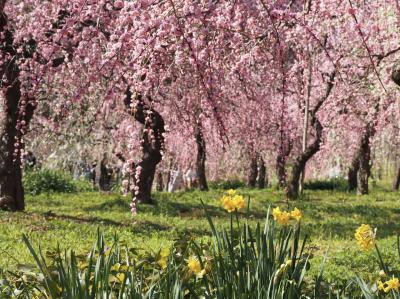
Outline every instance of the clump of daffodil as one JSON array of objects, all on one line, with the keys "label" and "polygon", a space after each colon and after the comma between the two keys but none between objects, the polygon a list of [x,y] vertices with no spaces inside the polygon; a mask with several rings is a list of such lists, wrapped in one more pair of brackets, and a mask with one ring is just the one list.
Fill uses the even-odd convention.
[{"label": "clump of daffodil", "polygon": [[386,293],[387,293],[391,290],[393,290],[398,291],[400,287],[400,282],[398,278],[392,277],[391,279],[386,281],[387,282],[383,282],[380,280],[377,282],[378,286],[378,290],[383,291]]},{"label": "clump of daffodil", "polygon": [[272,214],[274,218],[274,220],[278,222],[280,225],[284,225],[284,226],[288,225],[291,219],[293,219],[297,221],[298,223],[302,217],[302,213],[298,208],[294,208],[294,210],[290,212],[285,211],[281,211],[279,207],[277,207],[273,209]]},{"label": "clump of daffodil", "polygon": [[221,203],[223,207],[227,212],[231,213],[235,211],[235,210],[239,210],[243,209],[245,204],[243,196],[237,194],[235,190],[231,189],[224,194],[224,195],[221,200]]},{"label": "clump of daffodil", "polygon": [[361,249],[367,251],[373,248],[375,244],[375,237],[376,233],[375,232],[371,227],[371,226],[366,224],[362,224],[356,231],[354,236],[357,241],[358,244]]},{"label": "clump of daffodil", "polygon": [[195,275],[199,278],[202,278],[206,272],[206,270],[201,268],[201,264],[199,260],[196,256],[192,256],[188,258],[187,264],[189,271]]}]

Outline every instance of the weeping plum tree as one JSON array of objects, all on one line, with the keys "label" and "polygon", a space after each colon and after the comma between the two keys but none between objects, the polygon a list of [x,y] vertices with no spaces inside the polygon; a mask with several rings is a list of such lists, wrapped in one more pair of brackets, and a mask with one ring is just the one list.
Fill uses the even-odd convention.
[{"label": "weeping plum tree", "polygon": [[151,197],[151,191],[156,171],[156,167],[162,161],[162,153],[164,146],[164,141],[165,125],[164,120],[160,114],[148,105],[144,103],[142,95],[138,93],[135,98],[135,101],[132,100],[132,93],[128,88],[124,102],[126,109],[134,118],[137,121],[143,125],[143,132],[141,141],[142,152],[142,156],[134,172],[137,177],[135,184],[136,189],[134,189],[134,196],[138,202],[143,203],[151,204],[153,201]]},{"label": "weeping plum tree", "polygon": [[[2,205],[12,210],[23,209],[23,191],[21,183],[20,156],[23,145],[22,138],[33,115],[38,113],[42,98],[52,97],[56,98],[55,111],[62,105],[64,114],[83,103],[105,118],[111,115],[119,121],[119,129],[134,130],[140,137],[122,135],[114,141],[123,148],[127,164],[134,165],[137,184],[132,191],[138,201],[151,202],[151,190],[156,168],[162,159],[166,143],[163,135],[166,123],[177,134],[185,130],[184,123],[193,125],[193,108],[201,109],[205,118],[212,119],[216,126],[200,126],[196,129],[197,164],[200,176],[204,175],[203,189],[207,187],[205,177],[206,145],[207,140],[207,165],[219,163],[216,147],[228,144],[226,134],[244,149],[255,140],[255,150],[277,157],[278,182],[287,185],[290,197],[297,197],[300,174],[304,172],[304,167],[321,148],[323,130],[333,130],[328,124],[334,123],[340,130],[350,125],[342,120],[342,127],[335,123],[342,100],[349,94],[370,94],[382,87],[376,69],[380,57],[392,52],[391,46],[399,37],[390,29],[393,24],[383,27],[379,22],[385,14],[390,15],[397,9],[391,1],[359,1],[357,9],[351,8],[351,0],[338,7],[337,1],[323,0],[321,5],[310,1],[306,8],[301,1],[150,1],[146,0],[130,1],[77,1],[55,0],[10,1],[0,0],[1,6],[0,34],[2,105],[0,128],[0,194]],[[313,91],[310,97],[310,139],[303,152],[299,152],[298,142],[304,113],[302,105],[308,80],[312,75]],[[306,73],[309,58],[307,53],[310,44],[315,48],[313,62],[319,68],[313,68],[311,76]],[[208,142],[211,127],[215,128],[220,138],[217,143]],[[137,98],[125,93],[128,86],[139,92]],[[286,183],[286,164],[292,166],[290,177]],[[358,13],[371,22],[358,24]],[[329,96],[335,80],[335,97]],[[253,173],[250,185],[255,185],[254,177]],[[133,117],[127,120],[126,111]],[[392,110],[393,104],[385,112]],[[383,47],[387,52],[381,53]]]},{"label": "weeping plum tree", "polygon": [[[79,103],[83,102],[106,116],[110,114],[110,107],[116,115],[120,106],[116,104],[115,98],[125,93],[126,87],[141,84],[143,93],[150,94],[154,91],[157,80],[161,80],[170,74],[171,64],[174,60],[176,49],[182,49],[183,53],[192,46],[186,41],[182,44],[177,36],[184,35],[185,26],[189,29],[193,28],[191,22],[202,16],[197,15],[187,16],[188,21],[178,18],[178,23],[174,22],[174,15],[180,14],[182,8],[174,7],[174,2],[149,5],[143,1],[131,2],[124,1],[76,2],[58,0],[50,2],[42,1],[22,2],[17,5],[10,1],[1,0],[1,58],[2,92],[4,100],[0,129],[1,143],[0,166],[1,206],[14,210],[24,208],[20,166],[20,156],[22,147],[22,136],[26,131],[38,97],[43,98],[50,95],[58,99],[60,106],[66,107],[65,113],[74,107],[70,102]],[[135,104],[136,111],[133,115],[135,120],[144,126],[143,137],[141,145],[142,157],[137,165],[138,185],[134,191],[140,201],[149,202],[155,167],[162,158],[161,150],[163,145],[164,123],[160,113],[139,98]],[[209,91],[204,82],[206,78],[199,62],[197,67],[188,71],[202,83],[200,88],[204,94]],[[173,77],[178,81],[177,77],[187,78],[185,72],[181,76],[181,69],[189,64],[188,58],[198,57],[190,51],[190,55],[181,60],[181,66],[176,60],[175,67],[178,71]],[[179,100],[172,98],[170,104],[160,105],[163,111],[173,112]],[[216,104],[210,92],[204,101],[216,112]],[[160,28],[156,25],[164,22],[167,18],[173,26]],[[137,79],[137,70],[148,75],[148,79]],[[131,151],[126,153],[127,163],[138,151]],[[136,43],[139,37],[142,41],[141,45],[148,44],[145,48]],[[11,17],[13,22],[8,22],[5,10]],[[149,23],[149,15],[152,19],[152,26],[142,26]],[[92,96],[94,89],[100,98]],[[202,106],[201,98],[197,102]],[[130,22],[134,17],[137,22]],[[156,37],[157,43],[152,42]],[[168,6],[174,10],[163,7]]]}]

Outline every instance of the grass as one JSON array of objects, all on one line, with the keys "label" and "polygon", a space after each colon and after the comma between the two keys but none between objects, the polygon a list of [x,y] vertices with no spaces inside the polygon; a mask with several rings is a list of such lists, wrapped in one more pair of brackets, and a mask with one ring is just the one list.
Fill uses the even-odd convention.
[{"label": "grass", "polygon": [[[120,238],[131,247],[154,251],[166,246],[183,235],[190,235],[194,238],[207,238],[211,233],[205,217],[200,200],[203,200],[217,226],[229,226],[229,215],[220,208],[219,200],[224,190],[213,190],[205,193],[194,191],[174,193],[155,193],[156,205],[139,205],[138,216],[132,217],[129,211],[129,199],[116,194],[104,195],[95,192],[72,194],[45,194],[27,197],[27,208],[25,212],[19,213],[0,212],[0,270],[15,270],[19,264],[32,264],[33,260],[22,241],[22,233],[27,234],[34,245],[50,251],[60,245],[61,249],[72,248],[78,253],[83,254],[89,252],[97,236],[97,229],[100,228],[108,240],[112,240],[114,234],[118,234]],[[315,253],[311,263],[311,274],[317,275],[325,253],[328,249],[328,258],[325,265],[325,279],[342,286],[357,273],[369,280],[376,278],[380,269],[374,253],[359,252],[354,240],[354,231],[363,222],[377,228],[378,244],[389,265],[400,268],[396,252],[396,236],[400,231],[400,195],[390,191],[390,186],[383,184],[373,188],[370,195],[360,197],[343,191],[330,191],[307,190],[301,200],[287,203],[282,193],[274,189],[260,190],[238,189],[247,198],[251,198],[250,211],[242,215],[251,225],[264,220],[269,206],[279,206],[286,209],[296,207],[300,208],[304,214],[302,225],[303,231],[309,235],[311,240],[310,248]]]}]

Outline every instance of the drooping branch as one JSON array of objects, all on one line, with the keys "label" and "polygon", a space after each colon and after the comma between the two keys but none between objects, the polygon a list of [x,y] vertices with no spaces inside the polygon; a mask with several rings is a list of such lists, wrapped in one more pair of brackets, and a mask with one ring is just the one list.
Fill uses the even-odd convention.
[{"label": "drooping branch", "polygon": [[151,190],[154,179],[157,164],[162,161],[162,154],[164,147],[164,143],[165,125],[164,120],[158,112],[148,105],[144,103],[142,95],[140,93],[136,94],[135,101],[133,103],[132,94],[129,88],[127,88],[124,100],[125,107],[129,114],[133,116],[135,120],[142,124],[144,127],[141,143],[142,149],[142,157],[140,162],[138,163],[137,170],[138,179],[136,184],[138,188],[135,192],[134,199],[143,203],[152,203]]}]

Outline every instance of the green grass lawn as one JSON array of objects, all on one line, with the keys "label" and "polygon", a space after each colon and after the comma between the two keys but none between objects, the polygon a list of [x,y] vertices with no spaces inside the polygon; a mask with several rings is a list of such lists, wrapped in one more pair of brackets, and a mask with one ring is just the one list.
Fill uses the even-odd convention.
[{"label": "green grass lawn", "polygon": [[[139,205],[137,217],[130,216],[129,199],[119,195],[102,195],[97,192],[73,194],[43,194],[39,196],[28,196],[26,212],[19,213],[0,212],[0,270],[14,270],[18,264],[33,263],[32,259],[22,241],[21,234],[26,233],[36,246],[40,245],[43,250],[51,250],[58,246],[73,249],[79,253],[86,253],[91,249],[99,228],[110,241],[115,233],[131,247],[154,251],[188,234],[196,238],[206,238],[211,234],[201,203],[202,199],[217,226],[229,226],[229,215],[220,206],[219,199],[224,191],[219,189],[203,193],[198,191],[174,193],[155,193],[156,205]],[[301,200],[290,202],[290,209],[297,207],[303,211],[302,230],[310,237],[309,249],[315,254],[311,261],[311,275],[317,274],[325,254],[328,249],[328,258],[325,265],[325,280],[342,284],[356,273],[371,279],[376,276],[380,269],[374,252],[368,253],[360,252],[353,238],[355,229],[363,222],[377,228],[378,244],[385,258],[394,267],[399,267],[396,236],[400,231],[400,194],[391,192],[389,186],[379,185],[373,189],[370,195],[359,197],[350,193],[335,191],[307,191]],[[253,224],[264,221],[269,206],[288,209],[288,205],[282,193],[273,189],[259,190],[239,189],[240,194],[251,199],[249,213],[241,212],[241,218]]]}]

